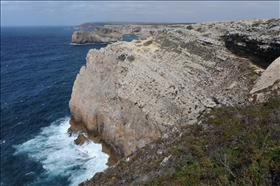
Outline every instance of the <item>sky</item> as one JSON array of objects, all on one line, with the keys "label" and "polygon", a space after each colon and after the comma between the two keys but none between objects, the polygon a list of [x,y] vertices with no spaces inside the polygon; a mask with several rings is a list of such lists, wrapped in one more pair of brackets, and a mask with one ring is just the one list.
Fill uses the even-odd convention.
[{"label": "sky", "polygon": [[1,1],[1,26],[46,26],[51,25],[55,26],[59,25],[64,26],[74,26],[89,22],[158,22],[181,23],[190,23],[216,21],[249,19],[258,18],[279,18],[280,10],[279,1],[201,1],[126,1],[69,1],[65,0],[61,1],[48,1],[44,0],[38,1]]}]

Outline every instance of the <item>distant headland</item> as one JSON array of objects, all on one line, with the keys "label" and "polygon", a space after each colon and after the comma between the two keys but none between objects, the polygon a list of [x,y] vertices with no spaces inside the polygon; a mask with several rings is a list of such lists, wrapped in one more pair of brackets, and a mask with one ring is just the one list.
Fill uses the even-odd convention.
[{"label": "distant headland", "polygon": [[80,30],[93,31],[95,27],[99,26],[112,25],[166,25],[187,24],[195,24],[193,23],[163,23],[165,22],[161,23],[155,22],[157,23],[149,22],[150,23],[144,22],[88,22],[75,26],[71,27],[71,29],[78,30]]}]

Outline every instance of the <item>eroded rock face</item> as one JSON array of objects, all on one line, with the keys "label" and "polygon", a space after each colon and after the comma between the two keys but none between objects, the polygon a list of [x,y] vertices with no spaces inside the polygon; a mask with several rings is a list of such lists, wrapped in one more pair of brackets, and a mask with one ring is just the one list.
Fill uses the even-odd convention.
[{"label": "eroded rock face", "polygon": [[72,43],[78,44],[93,43],[106,43],[111,42],[122,41],[123,39],[123,35],[139,35],[140,40],[141,39],[146,39],[151,36],[155,36],[166,31],[174,28],[170,27],[166,27],[166,25],[106,25],[102,26],[96,26],[93,32],[88,32],[83,30],[79,31],[75,31],[72,36]]},{"label": "eroded rock face", "polygon": [[268,67],[261,75],[257,80],[252,89],[250,92],[251,96],[251,100],[255,102],[263,102],[268,100],[270,94],[271,95],[274,94],[274,95],[279,96],[280,94],[280,57],[279,57],[271,63]]},{"label": "eroded rock face", "polygon": [[241,56],[250,58],[253,62],[266,69],[270,63],[277,58],[280,54],[280,19],[272,19],[270,20],[256,20],[253,22],[245,24],[243,23],[238,24],[238,30],[234,29],[230,29],[225,38],[226,47],[234,53]]},{"label": "eroded rock face", "polygon": [[81,31],[75,31],[72,36],[72,43],[81,44],[89,43],[91,40],[89,32],[83,30]]},{"label": "eroded rock face", "polygon": [[259,77],[256,83],[253,88],[250,92],[250,93],[254,93],[258,91],[262,90],[271,86],[277,81],[280,80],[280,57],[279,57],[275,60],[274,60],[262,74],[261,77]]},{"label": "eroded rock face", "polygon": [[91,43],[104,43],[120,41],[123,39],[123,34],[121,33],[120,32],[118,28],[110,27],[112,28],[108,27],[96,26],[93,32],[88,32],[83,30],[81,31],[75,31],[72,36],[72,43],[80,44]]},{"label": "eroded rock face", "polygon": [[[137,149],[169,132],[180,130],[182,126],[196,123],[199,118],[211,108],[223,105],[243,105],[249,102],[250,91],[253,86],[252,82],[256,79],[257,75],[252,73],[255,67],[249,59],[237,56],[226,48],[224,39],[229,29],[237,28],[241,21],[237,22],[220,22],[196,24],[189,28],[185,25],[174,27],[155,36],[149,36],[147,40],[127,42],[117,42],[99,50],[92,49],[88,53],[86,66],[82,67],[75,81],[69,106],[73,117],[75,121],[84,123],[88,131],[97,136],[101,136],[101,140],[107,144],[121,157],[128,156]],[[252,24],[252,21],[243,21],[242,24]]]},{"label": "eroded rock face", "polygon": [[118,96],[119,82],[117,81],[118,75],[122,69],[118,64],[119,61],[115,52],[106,53],[106,57],[104,57],[104,50],[90,50],[87,57],[87,66],[81,68],[80,72],[77,76],[73,89],[72,98],[70,104],[71,111],[76,121],[83,121],[90,132],[94,133],[95,136],[102,134],[102,140],[109,144],[115,144],[112,146],[119,156],[125,156],[131,154],[132,151],[143,146],[150,141],[156,136],[160,136],[159,132],[155,127],[149,116],[142,112],[138,105],[122,97]]}]

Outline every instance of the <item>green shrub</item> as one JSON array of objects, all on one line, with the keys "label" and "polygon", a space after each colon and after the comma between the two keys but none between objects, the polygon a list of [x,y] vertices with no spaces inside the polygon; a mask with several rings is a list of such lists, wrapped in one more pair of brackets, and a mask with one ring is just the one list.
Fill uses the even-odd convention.
[{"label": "green shrub", "polygon": [[153,43],[153,40],[148,40],[150,41],[147,41],[143,44],[144,46],[148,46]]},{"label": "green shrub", "polygon": [[122,61],[124,61],[126,58],[125,54],[120,54],[122,55],[118,56],[118,59]]},{"label": "green shrub", "polygon": [[[275,124],[273,117],[277,117],[274,113],[280,113],[280,100],[273,100],[257,105],[253,105],[246,107],[228,107],[216,108],[206,116],[211,116],[207,121],[211,127],[208,130],[198,131],[196,126],[191,126],[191,133],[196,135],[195,141],[192,137],[185,136],[190,143],[186,143],[192,155],[186,162],[176,169],[173,178],[169,180],[170,185],[223,185],[280,185],[280,129],[279,125]],[[207,143],[207,149],[204,148]]]},{"label": "green shrub", "polygon": [[193,29],[192,25],[188,25],[186,28],[189,30],[192,30]]},{"label": "green shrub", "polygon": [[[280,98],[263,103],[240,107],[228,107],[214,108],[202,121],[204,125],[194,125],[183,127],[181,135],[175,138],[164,139],[160,138],[153,142],[153,149],[148,145],[134,154],[129,162],[120,161],[110,173],[95,174],[95,179],[90,180],[91,185],[101,185],[107,182],[116,184],[116,180],[120,179],[132,181],[127,184],[148,175],[148,180],[142,180],[140,185],[200,185],[280,185],[280,123],[279,119],[280,107]],[[162,160],[169,155],[168,165],[161,165]],[[159,154],[155,152],[158,148],[163,149]],[[130,170],[137,170],[137,174]],[[203,126],[208,124],[208,128]]]},{"label": "green shrub", "polygon": [[131,56],[128,56],[128,60],[131,62],[135,60],[134,56],[133,55],[129,55]]}]

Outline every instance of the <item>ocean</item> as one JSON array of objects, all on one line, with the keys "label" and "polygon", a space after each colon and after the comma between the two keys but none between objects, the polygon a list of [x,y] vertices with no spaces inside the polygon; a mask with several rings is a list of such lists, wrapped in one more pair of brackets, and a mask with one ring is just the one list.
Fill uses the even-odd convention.
[{"label": "ocean", "polygon": [[[102,152],[101,145],[91,142],[79,146],[74,143],[75,135],[71,137],[68,133],[70,114],[68,103],[71,97],[72,86],[81,66],[86,64],[86,57],[88,50],[92,48],[99,49],[108,45],[104,44],[71,45],[71,37],[74,31],[65,26],[63,27],[52,27],[1,27],[1,137],[0,141],[1,153],[1,186],[51,186],[58,186],[77,185],[81,182],[91,178],[95,173],[104,170],[107,166],[108,155]],[[137,38],[134,36],[125,36],[124,39],[130,41]]]}]

